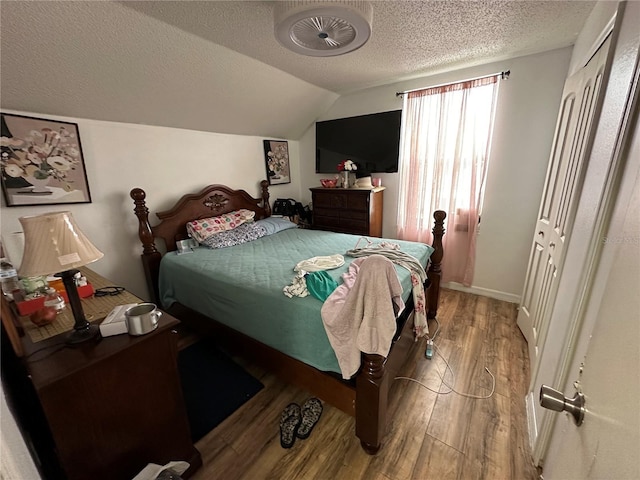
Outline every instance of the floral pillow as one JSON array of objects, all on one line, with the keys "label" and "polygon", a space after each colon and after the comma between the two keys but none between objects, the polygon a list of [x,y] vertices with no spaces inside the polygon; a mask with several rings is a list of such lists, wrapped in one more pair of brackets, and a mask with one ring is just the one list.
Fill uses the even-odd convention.
[{"label": "floral pillow", "polygon": [[202,244],[212,249],[223,248],[238,245],[252,241],[265,236],[267,232],[264,226],[259,225],[256,223],[246,223],[232,230],[221,232],[221,233],[209,236]]},{"label": "floral pillow", "polygon": [[234,229],[242,224],[253,221],[256,212],[246,209],[241,209],[224,214],[219,216],[196,220],[187,223],[186,228],[189,235],[201,244],[208,238],[216,234]]}]

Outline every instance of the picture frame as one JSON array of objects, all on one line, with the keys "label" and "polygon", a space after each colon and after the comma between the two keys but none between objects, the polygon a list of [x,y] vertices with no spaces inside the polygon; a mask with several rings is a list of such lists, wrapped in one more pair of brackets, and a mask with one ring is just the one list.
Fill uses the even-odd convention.
[{"label": "picture frame", "polygon": [[82,150],[78,127],[76,123],[6,113],[0,112],[1,141],[0,146],[0,168],[2,188],[7,207],[85,203],[91,203],[91,199]]},{"label": "picture frame", "polygon": [[286,184],[291,183],[290,172],[289,154],[288,149],[288,142],[280,140],[263,140],[266,170],[268,181],[270,185]]}]

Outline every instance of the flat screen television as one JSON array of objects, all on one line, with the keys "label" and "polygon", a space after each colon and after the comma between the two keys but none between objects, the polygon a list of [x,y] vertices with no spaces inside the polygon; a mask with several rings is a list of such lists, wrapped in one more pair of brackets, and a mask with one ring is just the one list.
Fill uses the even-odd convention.
[{"label": "flat screen television", "polygon": [[401,116],[401,110],[391,111],[338,119],[316,122],[316,173],[337,173],[337,164],[346,159],[350,159],[358,164],[358,169],[363,173],[393,173],[398,171],[398,162],[400,138]]}]

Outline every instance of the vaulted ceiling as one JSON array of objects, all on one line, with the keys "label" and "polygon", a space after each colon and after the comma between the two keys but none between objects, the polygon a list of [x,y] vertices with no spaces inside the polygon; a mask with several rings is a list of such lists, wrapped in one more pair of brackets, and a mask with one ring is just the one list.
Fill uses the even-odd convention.
[{"label": "vaulted ceiling", "polygon": [[2,108],[63,116],[174,127],[206,131],[295,139],[342,94],[413,78],[572,45],[596,2],[566,1],[374,1],[372,35],[370,41],[357,51],[337,57],[320,58],[303,56],[286,50],[274,39],[273,1],[146,1],[134,2],[34,1],[4,1],[0,7],[1,88]]}]

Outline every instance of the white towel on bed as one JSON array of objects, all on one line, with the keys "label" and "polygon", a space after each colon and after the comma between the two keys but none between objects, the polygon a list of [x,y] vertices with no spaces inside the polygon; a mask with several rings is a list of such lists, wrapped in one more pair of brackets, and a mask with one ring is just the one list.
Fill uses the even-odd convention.
[{"label": "white towel on bed", "polygon": [[350,271],[343,276],[344,282],[329,296],[322,307],[321,314],[329,340],[336,354],[343,378],[350,378],[358,371],[361,361],[361,352],[386,356],[389,352],[396,329],[396,314],[405,306],[401,297],[402,288],[393,263],[382,255],[373,255],[355,260],[351,263]]},{"label": "white towel on bed", "polygon": [[304,260],[300,262],[294,267],[294,271],[299,272],[303,271],[306,272],[313,272],[333,269],[344,265],[345,261],[343,255],[338,254],[327,256],[319,256]]}]

